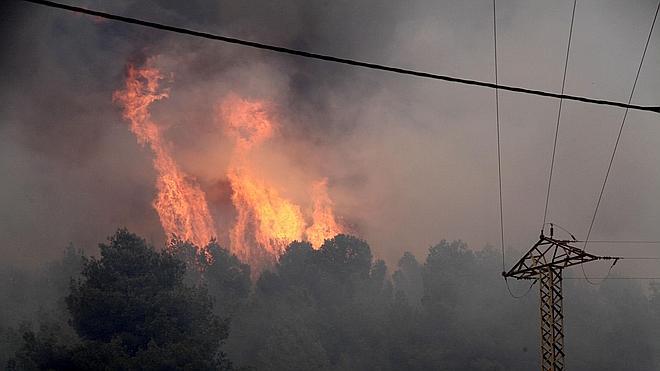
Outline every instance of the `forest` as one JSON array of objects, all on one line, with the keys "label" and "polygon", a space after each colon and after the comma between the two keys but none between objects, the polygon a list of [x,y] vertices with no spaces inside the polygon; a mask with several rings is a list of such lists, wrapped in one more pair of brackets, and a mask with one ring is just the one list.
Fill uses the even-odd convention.
[{"label": "forest", "polygon": [[[0,272],[0,361],[7,370],[397,370],[526,370],[538,368],[538,290],[535,285],[526,296],[516,299],[509,294],[500,273],[501,256],[494,248],[471,249],[462,241],[441,241],[430,248],[422,262],[406,251],[393,269],[374,257],[366,241],[347,235],[337,235],[315,250],[308,242],[292,242],[274,266],[255,277],[250,267],[212,240],[201,255],[193,244],[173,238],[167,246],[158,249],[126,229],[119,229],[92,253],[69,245],[60,259],[35,270],[4,265]],[[660,286],[633,280],[609,279],[596,287],[580,280],[564,280],[567,366],[576,370],[653,370],[660,365]],[[513,293],[524,294],[531,282],[509,282]]]}]

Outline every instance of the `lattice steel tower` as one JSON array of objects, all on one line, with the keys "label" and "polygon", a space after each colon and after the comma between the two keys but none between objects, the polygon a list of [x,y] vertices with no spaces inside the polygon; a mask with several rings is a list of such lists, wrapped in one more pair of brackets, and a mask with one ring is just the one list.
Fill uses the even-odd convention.
[{"label": "lattice steel tower", "polygon": [[559,371],[564,369],[564,342],[562,297],[562,270],[567,267],[581,264],[597,260],[619,260],[615,257],[601,256],[590,254],[579,248],[569,245],[576,241],[566,240],[559,240],[554,238],[554,228],[551,224],[550,237],[545,236],[542,230],[539,241],[507,272],[502,272],[505,278],[512,277],[518,279],[532,279],[540,282],[540,335],[541,371]]}]

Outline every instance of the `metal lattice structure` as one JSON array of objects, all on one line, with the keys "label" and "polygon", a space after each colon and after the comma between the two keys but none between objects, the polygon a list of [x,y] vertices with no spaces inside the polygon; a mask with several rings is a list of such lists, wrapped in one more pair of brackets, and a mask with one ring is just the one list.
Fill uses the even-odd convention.
[{"label": "metal lattice structure", "polygon": [[559,371],[564,369],[564,343],[562,295],[562,272],[564,268],[597,260],[619,259],[614,257],[598,256],[589,253],[570,244],[574,241],[553,239],[553,228],[551,228],[551,237],[541,234],[538,242],[507,272],[503,272],[503,276],[519,279],[532,279],[540,282],[540,335],[541,371]]},{"label": "metal lattice structure", "polygon": [[559,370],[563,370],[564,366],[564,342],[562,300],[562,271],[549,267],[541,274],[540,281],[540,320],[541,350],[541,370],[546,371]]}]

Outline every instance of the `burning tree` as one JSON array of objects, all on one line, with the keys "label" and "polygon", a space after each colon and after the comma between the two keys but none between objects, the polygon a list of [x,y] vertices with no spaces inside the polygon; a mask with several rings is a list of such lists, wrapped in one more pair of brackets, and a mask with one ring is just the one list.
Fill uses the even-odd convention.
[{"label": "burning tree", "polygon": [[[227,233],[231,252],[237,255],[242,261],[250,264],[255,275],[266,267],[272,267],[288,245],[294,241],[308,241],[317,249],[327,240],[345,231],[335,216],[332,201],[328,194],[326,177],[311,183],[312,211],[307,217],[300,206],[283,196],[278,188],[269,182],[258,170],[252,154],[273,137],[280,125],[273,117],[271,104],[265,101],[245,99],[234,94],[229,94],[219,103],[218,116],[221,130],[234,141],[229,167],[223,172],[231,187],[231,201],[236,213],[234,225]],[[128,66],[125,89],[115,92],[114,98],[123,108],[123,116],[130,124],[130,129],[140,143],[149,147],[153,155],[153,164],[157,174],[156,184],[157,192],[153,205],[157,212],[167,237],[176,236],[208,253],[204,248],[210,240],[218,236],[205,192],[192,176],[183,171],[173,156],[169,144],[165,139],[163,128],[151,117],[150,108],[153,103],[168,97],[168,91],[160,88],[161,72],[153,66],[153,60],[149,60],[144,67]]]}]

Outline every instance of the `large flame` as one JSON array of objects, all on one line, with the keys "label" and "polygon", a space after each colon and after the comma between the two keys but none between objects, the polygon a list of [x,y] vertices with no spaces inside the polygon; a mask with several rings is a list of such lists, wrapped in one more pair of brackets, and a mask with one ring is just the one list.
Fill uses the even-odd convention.
[{"label": "large flame", "polygon": [[280,196],[275,188],[267,186],[263,181],[250,176],[245,169],[231,169],[228,175],[233,190],[232,201],[237,211],[237,220],[230,236],[233,250],[250,261],[255,254],[252,247],[260,247],[273,257],[279,257],[289,243],[295,240],[302,240],[305,229],[304,219],[300,207]]},{"label": "large flame", "polygon": [[220,112],[227,134],[235,140],[235,149],[230,168],[227,175],[232,188],[232,201],[237,213],[236,223],[230,234],[232,251],[253,265],[261,265],[264,258],[264,253],[272,259],[277,258],[291,241],[307,239],[317,249],[325,240],[339,234],[342,230],[335,218],[331,201],[327,192],[327,179],[315,183],[312,190],[313,202],[313,224],[307,228],[300,206],[282,197],[274,186],[268,184],[266,180],[257,176],[250,156],[251,152],[276,132],[277,124],[269,115],[269,105],[263,102],[246,100],[230,94],[220,105]]},{"label": "large flame", "polygon": [[[221,102],[219,111],[225,132],[234,142],[234,149],[226,175],[232,190],[231,200],[236,212],[236,221],[229,233],[230,249],[244,261],[252,265],[255,273],[276,260],[290,243],[297,240],[307,240],[317,249],[324,241],[342,232],[342,227],[335,217],[325,178],[313,183],[311,188],[312,204],[311,226],[307,224],[300,206],[282,196],[278,189],[259,174],[252,155],[263,143],[274,136],[278,128],[277,122],[273,120],[269,103],[261,101],[246,100],[235,95],[229,95]],[[215,228],[204,193],[197,183],[178,167],[162,134],[162,129],[151,118],[149,108],[152,103],[168,97],[167,92],[159,90],[159,80],[163,78],[157,69],[148,67],[138,68],[129,66],[124,90],[115,92],[114,99],[124,107],[123,115],[140,144],[149,146],[154,155],[153,162],[157,175],[158,194],[153,204],[167,235],[175,235],[200,247],[204,246],[216,235]]]},{"label": "large flame", "polygon": [[123,117],[130,122],[130,128],[140,144],[144,145],[148,144],[154,155],[153,163],[157,174],[157,180],[156,185],[159,192],[153,204],[159,216],[162,227],[168,236],[176,235],[184,240],[191,241],[200,248],[204,246],[216,235],[213,220],[209,211],[205,195],[198,185],[177,166],[163,138],[160,128],[151,118],[149,108],[153,102],[168,97],[167,92],[159,92],[159,80],[163,78],[157,69],[148,67],[140,68],[129,66],[124,90],[115,92],[113,99],[123,105]]},{"label": "large flame", "polygon": [[254,265],[263,265],[262,259],[272,259],[278,257],[289,243],[295,240],[300,240],[304,237],[305,223],[300,207],[280,196],[276,189],[257,177],[251,169],[250,152],[274,134],[277,125],[268,116],[267,105],[262,102],[245,100],[231,94],[219,106],[227,134],[235,140],[235,147],[231,165],[227,175],[232,189],[232,201],[237,213],[236,223],[230,233],[231,248],[238,256]]},{"label": "large flame", "polygon": [[235,141],[236,146],[234,159],[238,161],[245,161],[249,150],[259,145],[271,137],[272,137],[277,127],[276,123],[271,120],[268,115],[268,107],[264,102],[256,101],[250,101],[231,94],[223,100],[220,106],[220,113],[224,120],[226,127],[226,131]]},{"label": "large flame", "polygon": [[328,178],[324,178],[312,184],[313,212],[312,210],[313,224],[306,229],[306,235],[309,242],[315,247],[320,247],[326,239],[330,239],[344,231],[336,219],[333,208],[333,203],[328,194],[327,186]]}]

